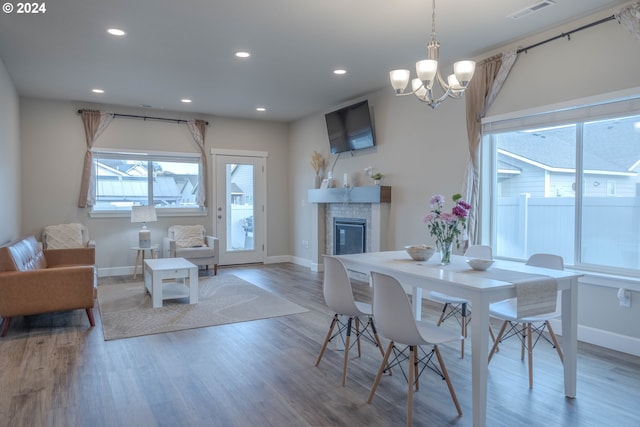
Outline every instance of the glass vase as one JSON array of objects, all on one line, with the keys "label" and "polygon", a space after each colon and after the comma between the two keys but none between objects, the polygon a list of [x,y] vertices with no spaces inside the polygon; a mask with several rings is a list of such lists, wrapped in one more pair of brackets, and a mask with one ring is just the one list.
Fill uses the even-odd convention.
[{"label": "glass vase", "polygon": [[451,260],[452,244],[452,242],[448,242],[444,241],[446,242],[441,242],[439,243],[441,255],[441,265],[446,265],[450,264]]}]

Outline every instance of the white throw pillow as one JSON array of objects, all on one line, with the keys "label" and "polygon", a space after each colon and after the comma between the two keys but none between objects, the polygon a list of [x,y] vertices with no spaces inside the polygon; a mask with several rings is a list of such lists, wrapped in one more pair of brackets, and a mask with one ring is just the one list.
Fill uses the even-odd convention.
[{"label": "white throw pillow", "polygon": [[180,248],[200,247],[204,246],[204,236],[203,227],[199,225],[195,225],[193,226],[173,226],[174,238],[176,242],[176,246]]},{"label": "white throw pillow", "polygon": [[45,227],[46,249],[55,249],[76,248],[83,247],[82,234],[82,225],[78,223],[73,223],[71,224],[64,224],[49,226]]}]

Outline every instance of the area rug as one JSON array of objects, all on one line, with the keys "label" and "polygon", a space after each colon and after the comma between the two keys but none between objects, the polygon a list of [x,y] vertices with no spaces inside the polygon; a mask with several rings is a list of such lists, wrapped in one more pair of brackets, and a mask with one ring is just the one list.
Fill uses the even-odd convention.
[{"label": "area rug", "polygon": [[98,302],[103,326],[104,340],[110,340],[225,324],[303,313],[308,310],[231,274],[225,274],[211,277],[200,277],[199,282],[199,302],[192,305],[188,304],[188,299],[165,300],[163,306],[155,309],[151,307],[151,297],[145,291],[143,282],[98,286]]}]

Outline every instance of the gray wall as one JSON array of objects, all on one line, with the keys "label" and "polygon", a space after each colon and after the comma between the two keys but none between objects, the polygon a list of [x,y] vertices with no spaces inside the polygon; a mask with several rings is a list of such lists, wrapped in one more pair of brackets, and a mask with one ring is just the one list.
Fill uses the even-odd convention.
[{"label": "gray wall", "polygon": [[20,187],[20,169],[19,114],[18,116],[19,106],[18,96],[2,60],[0,59],[0,190],[0,199],[3,205],[0,209],[0,245],[19,237],[21,196]]},{"label": "gray wall", "polygon": [[[428,209],[428,198],[436,192],[447,196],[462,191],[465,167],[468,156],[464,101],[448,100],[434,110],[410,97],[395,97],[391,88],[387,87],[351,102],[367,97],[374,111],[377,143],[374,150],[341,157],[335,166],[334,177],[342,178],[344,171],[362,176],[364,167],[373,166],[386,175],[385,184],[393,186],[387,250],[399,249],[408,244],[427,242],[431,239],[421,219]],[[521,54],[488,115],[497,115],[634,88],[640,93],[640,44],[615,20],[572,35],[570,42],[561,39]],[[579,316],[581,339],[619,348],[634,346],[636,354],[640,354],[640,330],[634,326],[640,317],[640,292],[632,292],[632,309],[618,307],[616,293],[621,284],[640,291],[637,281],[621,283],[605,278],[586,277],[581,288]],[[298,262],[311,265],[322,260],[314,257],[313,242],[306,249],[301,242],[312,239],[311,218],[314,207],[306,202],[306,193],[313,183],[313,171],[308,163],[314,149],[328,157],[329,149],[324,116],[332,108],[291,123],[291,167],[292,221],[290,243],[293,255]],[[499,52],[534,43],[612,14],[616,9],[591,16],[480,56],[475,60],[481,60]],[[370,184],[367,179],[360,178],[360,185]],[[616,334],[625,335],[619,341]],[[586,285],[596,282],[601,286]]]},{"label": "gray wall", "polygon": [[[39,237],[43,227],[50,224],[81,222],[89,228],[91,237],[97,241],[97,264],[101,275],[127,273],[135,260],[135,251],[128,249],[137,244],[137,232],[139,224],[131,224],[129,216],[116,218],[90,218],[88,209],[77,208],[80,177],[86,144],[81,117],[75,112],[80,108],[93,108],[122,113],[177,118],[193,118],[177,112],[153,111],[113,106],[27,98],[22,98],[20,106],[21,127],[22,183],[22,219],[21,234],[33,234]],[[207,154],[214,148],[222,148],[267,151],[268,155],[267,195],[269,202],[267,214],[267,257],[289,255],[287,214],[278,207],[290,204],[286,190],[288,154],[288,125],[281,123],[263,122],[207,116],[200,116],[209,122],[205,140]],[[197,152],[197,148],[186,125],[158,121],[115,118],[96,142],[95,148],[119,148],[179,152]],[[148,225],[152,233],[152,243],[159,244],[171,224],[203,224],[209,232],[214,232],[212,209],[215,204],[215,185],[210,185],[208,197],[210,207],[207,216],[193,217],[164,217]],[[213,158],[209,156],[209,178],[213,179]]]}]

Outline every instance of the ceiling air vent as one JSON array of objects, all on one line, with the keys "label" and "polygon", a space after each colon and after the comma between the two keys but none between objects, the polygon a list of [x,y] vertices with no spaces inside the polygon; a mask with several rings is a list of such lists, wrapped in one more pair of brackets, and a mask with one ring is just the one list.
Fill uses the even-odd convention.
[{"label": "ceiling air vent", "polygon": [[525,8],[507,15],[507,17],[515,20],[539,11],[543,9],[556,3],[554,0],[544,0],[529,6]]}]

